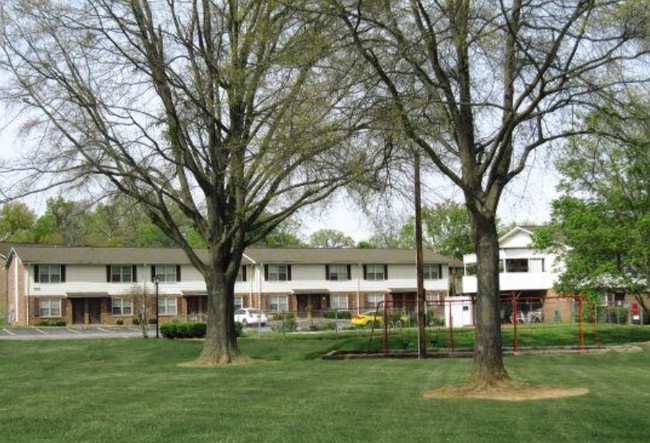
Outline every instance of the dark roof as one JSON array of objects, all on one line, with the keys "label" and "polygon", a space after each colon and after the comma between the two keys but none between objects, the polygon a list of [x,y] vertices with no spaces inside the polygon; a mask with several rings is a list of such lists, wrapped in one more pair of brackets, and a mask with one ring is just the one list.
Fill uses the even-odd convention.
[{"label": "dark roof", "polygon": [[[325,248],[282,248],[272,249],[252,248],[246,250],[246,255],[256,262],[265,264],[276,263],[337,264],[375,263],[380,264],[407,264],[415,262],[415,251],[410,249],[387,249]],[[428,263],[448,263],[452,261],[451,257],[443,256],[427,249],[423,253],[424,261]]]},{"label": "dark roof", "polygon": [[[173,248],[138,248],[106,247],[79,247],[57,246],[25,247],[19,246],[14,249],[23,262],[28,263],[86,264],[190,264],[189,259],[181,249]],[[205,251],[201,250],[197,253],[203,258],[207,257]]]},{"label": "dark roof", "polygon": [[[22,246],[14,246],[17,255],[26,263],[89,264],[188,264],[191,263],[183,250],[176,248],[135,248],[113,247]],[[415,262],[415,251],[406,249],[356,249],[340,248],[336,249],[280,248],[271,249],[251,248],[246,250],[242,263],[285,264],[299,263],[310,264],[354,264],[361,263],[392,264],[409,264]],[[443,256],[427,249],[424,253],[424,261],[428,263],[450,263],[454,258]],[[205,260],[207,256],[207,250],[196,250],[199,257]]]}]

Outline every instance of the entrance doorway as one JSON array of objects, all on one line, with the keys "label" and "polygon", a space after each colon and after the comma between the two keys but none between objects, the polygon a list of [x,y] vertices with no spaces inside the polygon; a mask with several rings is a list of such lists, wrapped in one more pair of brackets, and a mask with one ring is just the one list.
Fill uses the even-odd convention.
[{"label": "entrance doorway", "polygon": [[310,311],[313,316],[323,316],[325,310],[329,307],[328,298],[329,296],[325,294],[296,294],[298,315],[307,315]]},{"label": "entrance doorway", "polygon": [[207,308],[207,297],[197,296],[186,296],[187,312],[187,321],[205,321],[206,314]]},{"label": "entrance doorway", "polygon": [[72,306],[72,318],[73,324],[97,324],[101,323],[101,298],[71,298]]}]

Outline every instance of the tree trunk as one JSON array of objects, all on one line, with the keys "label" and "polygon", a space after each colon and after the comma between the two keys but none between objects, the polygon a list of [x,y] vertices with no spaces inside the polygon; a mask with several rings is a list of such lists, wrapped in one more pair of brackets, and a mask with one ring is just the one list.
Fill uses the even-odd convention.
[{"label": "tree trunk", "polygon": [[197,361],[201,365],[215,365],[232,363],[242,358],[237,342],[234,320],[234,280],[229,282],[222,267],[213,260],[213,264],[205,276],[207,290],[208,308],[206,336],[203,349]]},{"label": "tree trunk", "polygon": [[479,386],[489,386],[510,379],[503,364],[501,333],[499,283],[499,248],[495,217],[487,218],[473,215],[472,220],[476,244],[477,262],[477,284],[476,317],[477,321],[475,333],[474,355],[471,382]]}]

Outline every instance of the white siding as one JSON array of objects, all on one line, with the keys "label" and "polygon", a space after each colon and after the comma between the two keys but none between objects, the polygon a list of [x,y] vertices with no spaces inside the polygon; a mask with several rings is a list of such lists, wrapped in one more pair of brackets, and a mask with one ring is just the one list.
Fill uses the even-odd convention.
[{"label": "white siding", "polygon": [[[325,264],[291,264],[292,281],[264,281],[264,267],[260,264],[247,267],[246,281],[235,283],[235,294],[289,294],[293,291],[325,290],[331,293],[347,294],[362,293],[386,293],[392,288],[416,289],[415,265],[388,265],[388,280],[372,281],[363,279],[363,267],[356,264],[351,264],[351,280],[331,281],[325,278]],[[33,277],[33,265],[27,268],[27,296],[62,296],[68,293],[96,293],[105,292],[116,297],[129,292],[135,287],[149,295],[155,293],[155,286],[151,279],[151,267],[146,265],[137,265],[137,281],[133,283],[114,283],[106,281],[106,265],[66,265],[66,282],[54,284],[35,283]],[[191,265],[181,265],[181,282],[160,282],[158,288],[160,295],[178,295],[182,293],[202,292],[207,289],[202,275]],[[448,291],[448,269],[446,264],[442,266],[443,278],[438,280],[425,280],[425,288],[429,291]]]}]

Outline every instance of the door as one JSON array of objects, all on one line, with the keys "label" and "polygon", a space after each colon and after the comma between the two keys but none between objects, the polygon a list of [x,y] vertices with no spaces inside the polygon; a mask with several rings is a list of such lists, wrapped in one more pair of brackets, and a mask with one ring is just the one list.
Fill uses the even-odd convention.
[{"label": "door", "polygon": [[97,298],[87,298],[88,306],[89,324],[96,324],[101,323],[101,299]]},{"label": "door", "polygon": [[315,316],[322,316],[324,311],[328,306],[327,296],[323,294],[298,294],[297,297],[297,304],[298,312],[307,315],[311,314]]},{"label": "door", "polygon": [[204,320],[204,298],[207,302],[207,298],[196,296],[189,296],[186,298],[187,308],[187,317],[188,321],[200,321]]},{"label": "door", "polygon": [[81,298],[71,299],[72,305],[72,314],[73,324],[83,324],[85,323],[84,319],[85,315],[85,299]]}]

